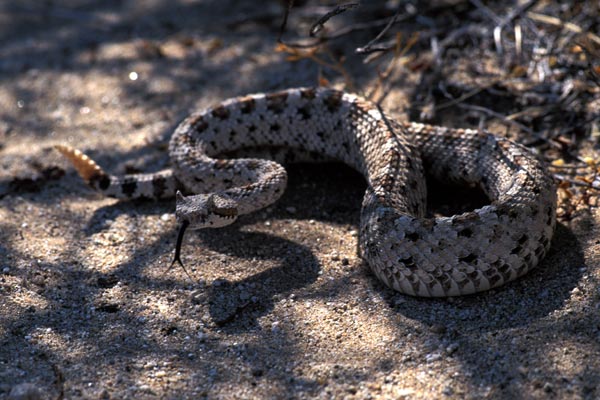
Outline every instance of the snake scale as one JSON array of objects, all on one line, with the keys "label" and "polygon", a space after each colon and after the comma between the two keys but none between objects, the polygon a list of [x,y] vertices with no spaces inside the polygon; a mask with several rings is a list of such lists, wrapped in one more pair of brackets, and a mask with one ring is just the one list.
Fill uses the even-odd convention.
[{"label": "snake scale", "polygon": [[[176,196],[176,216],[181,225],[176,254],[177,261],[183,233],[187,227],[194,229],[223,226],[232,223],[238,216],[269,206],[283,194],[287,180],[285,169],[276,161],[256,158],[237,158],[246,151],[255,156],[268,148],[279,162],[316,155],[340,161],[359,171],[367,181],[367,189],[362,202],[358,250],[378,278],[391,288],[408,295],[434,297],[465,295],[494,288],[523,275],[538,264],[549,248],[556,221],[556,190],[554,182],[542,163],[526,148],[482,130],[459,129],[396,121],[386,116],[378,106],[356,95],[327,88],[297,88],[278,92],[233,98],[188,117],[176,128],[169,145],[172,168],[155,173],[111,176],[83,153],[67,146],[56,146],[73,164],[90,186],[106,195],[121,198],[162,198]],[[425,171],[443,182],[480,187],[491,203],[477,210],[449,217],[426,218]]]}]

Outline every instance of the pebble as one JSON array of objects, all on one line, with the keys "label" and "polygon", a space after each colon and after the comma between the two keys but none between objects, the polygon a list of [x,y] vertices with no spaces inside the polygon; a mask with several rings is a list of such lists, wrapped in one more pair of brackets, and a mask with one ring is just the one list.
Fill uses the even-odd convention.
[{"label": "pebble", "polygon": [[271,324],[271,330],[273,333],[277,333],[281,331],[281,328],[279,326],[279,322],[276,321]]},{"label": "pebble", "polygon": [[297,209],[295,207],[291,206],[290,207],[286,207],[286,211],[291,214],[295,214],[297,211]]},{"label": "pebble", "polygon": [[170,220],[172,215],[173,214],[165,213],[161,215],[160,219],[165,222]]},{"label": "pebble", "polygon": [[442,391],[443,394],[447,396],[452,396],[454,393],[454,391],[452,387],[450,386],[446,386]]},{"label": "pebble", "polygon": [[145,392],[149,392],[151,391],[151,387],[150,386],[146,384],[141,384],[137,389],[140,391]]},{"label": "pebble", "polygon": [[457,351],[459,347],[459,344],[455,342],[454,342],[447,346],[445,350],[448,355],[450,355]]},{"label": "pebble", "polygon": [[446,328],[444,325],[436,324],[432,326],[431,325],[430,330],[432,333],[441,334],[445,333],[447,329]]},{"label": "pebble", "polygon": [[414,389],[406,388],[399,388],[401,389],[397,389],[395,395],[399,397],[405,397],[413,395],[415,392],[415,390]]},{"label": "pebble", "polygon": [[26,382],[24,383],[18,384],[12,387],[8,396],[8,400],[36,400],[42,398],[42,391],[35,384]]},{"label": "pebble", "polygon": [[430,353],[425,356],[426,362],[430,363],[433,362],[437,361],[441,359],[441,354],[437,353]]}]

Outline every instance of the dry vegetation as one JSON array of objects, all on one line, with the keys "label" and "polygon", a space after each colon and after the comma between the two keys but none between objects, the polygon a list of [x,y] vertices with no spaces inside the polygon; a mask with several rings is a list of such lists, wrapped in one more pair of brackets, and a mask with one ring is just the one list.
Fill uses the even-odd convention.
[{"label": "dry vegetation", "polygon": [[[289,62],[307,58],[334,74],[341,76],[347,89],[356,90],[351,74],[344,67],[345,54],[334,56],[331,49],[337,41],[346,39],[356,31],[379,32],[366,45],[355,47],[354,52],[363,57],[363,62],[378,72],[378,80],[362,93],[379,104],[395,84],[398,70],[407,69],[421,75],[418,91],[411,103],[410,112],[414,119],[429,122],[443,121],[446,113],[464,110],[472,123],[482,126],[493,124],[503,126],[506,134],[535,149],[550,163],[560,184],[562,203],[561,216],[570,218],[580,205],[595,206],[595,192],[600,186],[597,179],[599,161],[594,154],[600,131],[600,38],[597,34],[600,5],[596,2],[523,1],[516,4],[485,4],[478,0],[465,1],[441,1],[419,6],[403,2],[387,2],[386,7],[370,4],[373,20],[345,23],[327,30],[328,21],[338,15],[370,7],[356,2],[348,2],[331,8],[307,29],[310,39],[288,42],[282,40],[288,17],[295,12],[290,1],[280,33],[278,51],[287,53]],[[329,79],[319,76],[319,85],[330,85]]]}]

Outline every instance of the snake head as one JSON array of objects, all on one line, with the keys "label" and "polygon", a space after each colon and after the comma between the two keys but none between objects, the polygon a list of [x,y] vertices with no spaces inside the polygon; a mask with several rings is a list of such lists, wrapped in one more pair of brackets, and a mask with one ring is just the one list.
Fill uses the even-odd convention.
[{"label": "snake head", "polygon": [[223,227],[232,223],[236,220],[238,215],[237,202],[225,195],[215,193],[194,195],[185,197],[179,190],[176,194],[176,217],[180,225],[174,257],[171,266],[178,262],[187,274],[180,257],[184,235],[187,228],[195,229]]},{"label": "snake head", "polygon": [[238,213],[237,206],[237,202],[233,200],[225,195],[215,193],[194,195],[185,197],[179,190],[176,195],[176,217],[178,222],[187,226],[192,229],[215,228],[226,226],[234,222],[237,218]]}]

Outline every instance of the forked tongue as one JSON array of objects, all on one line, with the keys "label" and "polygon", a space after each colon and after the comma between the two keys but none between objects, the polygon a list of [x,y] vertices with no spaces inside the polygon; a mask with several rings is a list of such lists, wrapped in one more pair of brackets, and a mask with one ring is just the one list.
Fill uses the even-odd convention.
[{"label": "forked tongue", "polygon": [[180,227],[176,243],[176,247],[173,261],[167,271],[172,269],[173,265],[177,262],[182,268],[188,277],[193,281],[192,277],[190,275],[184,266],[180,258],[181,254],[181,249],[185,232],[189,225],[189,221],[185,220],[187,221],[183,221]]}]

